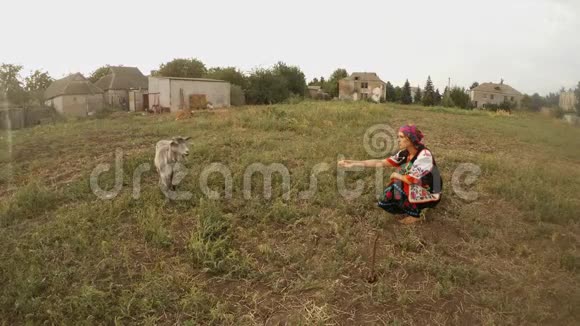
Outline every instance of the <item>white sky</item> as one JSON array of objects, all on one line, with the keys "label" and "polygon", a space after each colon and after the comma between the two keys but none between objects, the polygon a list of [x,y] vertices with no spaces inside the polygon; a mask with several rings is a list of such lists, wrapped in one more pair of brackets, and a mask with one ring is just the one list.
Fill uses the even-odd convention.
[{"label": "white sky", "polygon": [[492,0],[334,1],[261,1],[255,0],[233,1],[130,1],[0,0],[0,62],[22,64],[25,68],[24,75],[34,69],[47,70],[55,79],[78,70],[86,75],[103,64],[137,66],[145,75],[162,63],[178,57],[196,57],[209,66],[236,66],[245,71],[274,64],[279,60],[301,67],[309,80],[320,75],[327,77],[336,68],[343,67],[350,71],[376,71],[383,80],[401,85],[407,77],[413,86],[419,84],[423,88],[427,75],[431,75],[436,87],[443,89],[449,76],[453,85],[468,86],[473,82],[499,81],[500,77],[521,92],[543,94],[575,86],[580,79],[580,0]]}]

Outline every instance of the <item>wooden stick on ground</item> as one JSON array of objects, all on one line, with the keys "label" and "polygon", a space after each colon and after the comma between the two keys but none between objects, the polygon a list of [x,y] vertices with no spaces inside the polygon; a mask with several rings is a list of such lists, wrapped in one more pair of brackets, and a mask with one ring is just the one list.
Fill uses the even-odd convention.
[{"label": "wooden stick on ground", "polygon": [[373,247],[371,263],[371,269],[369,274],[367,278],[368,283],[372,283],[376,282],[377,278],[376,274],[375,273],[375,267],[376,249],[378,240],[380,235],[379,231],[377,231]]}]

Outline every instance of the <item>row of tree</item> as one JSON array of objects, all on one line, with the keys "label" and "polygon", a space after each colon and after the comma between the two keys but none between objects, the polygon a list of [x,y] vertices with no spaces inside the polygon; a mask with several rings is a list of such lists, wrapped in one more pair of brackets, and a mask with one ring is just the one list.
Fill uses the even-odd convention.
[{"label": "row of tree", "polygon": [[23,67],[19,65],[9,64],[0,64],[0,91],[1,95],[6,95],[9,101],[20,106],[37,105],[42,103],[44,90],[51,84],[53,80],[48,73],[38,70],[33,71],[27,76],[23,78],[21,74]]},{"label": "row of tree", "polygon": [[439,90],[435,88],[429,75],[424,88],[417,87],[413,93],[413,91],[408,80],[404,83],[403,87],[395,87],[388,81],[386,85],[386,96],[385,100],[388,102],[394,102],[404,104],[414,104],[426,106],[434,106],[457,107],[466,109],[470,108],[470,100],[466,88],[454,87],[450,88],[446,87],[442,95]]},{"label": "row of tree", "polygon": [[[269,68],[260,68],[245,74],[235,67],[213,67],[208,69],[203,62],[194,58],[189,59],[177,59],[161,64],[157,70],[152,71],[152,75],[191,78],[208,78],[224,80],[234,85],[232,89],[232,97],[237,96],[245,97],[246,102],[250,104],[271,104],[285,101],[292,97],[304,97],[307,91],[307,86],[304,74],[299,67],[290,65],[280,62]],[[402,87],[395,87],[388,81],[386,85],[386,97],[382,100],[407,104],[417,104],[427,106],[434,106],[457,107],[467,109],[471,108],[471,103],[468,92],[479,84],[475,81],[469,89],[455,86],[450,88],[446,87],[442,95],[439,90],[435,88],[429,75],[423,89],[417,87],[413,93],[408,79]],[[3,64],[0,67],[0,91],[4,92],[10,101],[18,105],[38,104],[42,102],[44,90],[52,83],[53,79],[47,72],[36,70],[23,78],[21,74],[23,67],[19,65]],[[559,103],[559,93],[550,93],[544,97],[535,92],[533,95],[524,95],[520,106],[533,111],[538,111],[543,107],[557,107]],[[327,78],[315,78],[307,84],[320,86],[322,90],[333,98],[338,96],[338,84],[339,80],[348,76],[348,72],[341,68],[336,70]],[[109,64],[97,69],[90,74],[89,81],[94,82],[109,73]],[[576,90],[577,110],[580,113],[580,81]]]},{"label": "row of tree", "polygon": [[[522,99],[521,106],[531,111],[539,111],[543,107],[547,107],[555,109],[560,109],[559,104],[560,94],[566,91],[564,87],[562,87],[559,93],[553,92],[555,93],[550,92],[547,96],[542,96],[537,93],[535,93],[532,95],[525,94]],[[571,89],[567,91],[574,92],[576,100],[575,106],[577,114],[580,114],[580,81],[575,90]]]}]

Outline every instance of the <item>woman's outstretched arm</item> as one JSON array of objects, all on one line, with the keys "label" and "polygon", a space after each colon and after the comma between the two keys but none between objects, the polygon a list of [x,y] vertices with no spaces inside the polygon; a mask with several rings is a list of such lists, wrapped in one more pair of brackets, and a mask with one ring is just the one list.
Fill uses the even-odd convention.
[{"label": "woman's outstretched arm", "polygon": [[342,160],[338,162],[338,166],[347,168],[354,167],[388,167],[393,166],[386,160],[380,160],[374,159],[376,160],[365,160],[361,161],[353,160]]}]

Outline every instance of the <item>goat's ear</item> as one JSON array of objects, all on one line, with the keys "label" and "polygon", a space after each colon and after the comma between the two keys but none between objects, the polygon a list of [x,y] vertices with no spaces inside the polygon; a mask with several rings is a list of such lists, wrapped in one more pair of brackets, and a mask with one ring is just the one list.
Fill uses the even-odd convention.
[{"label": "goat's ear", "polygon": [[189,136],[185,138],[184,141],[187,141],[191,139],[192,137]]}]

